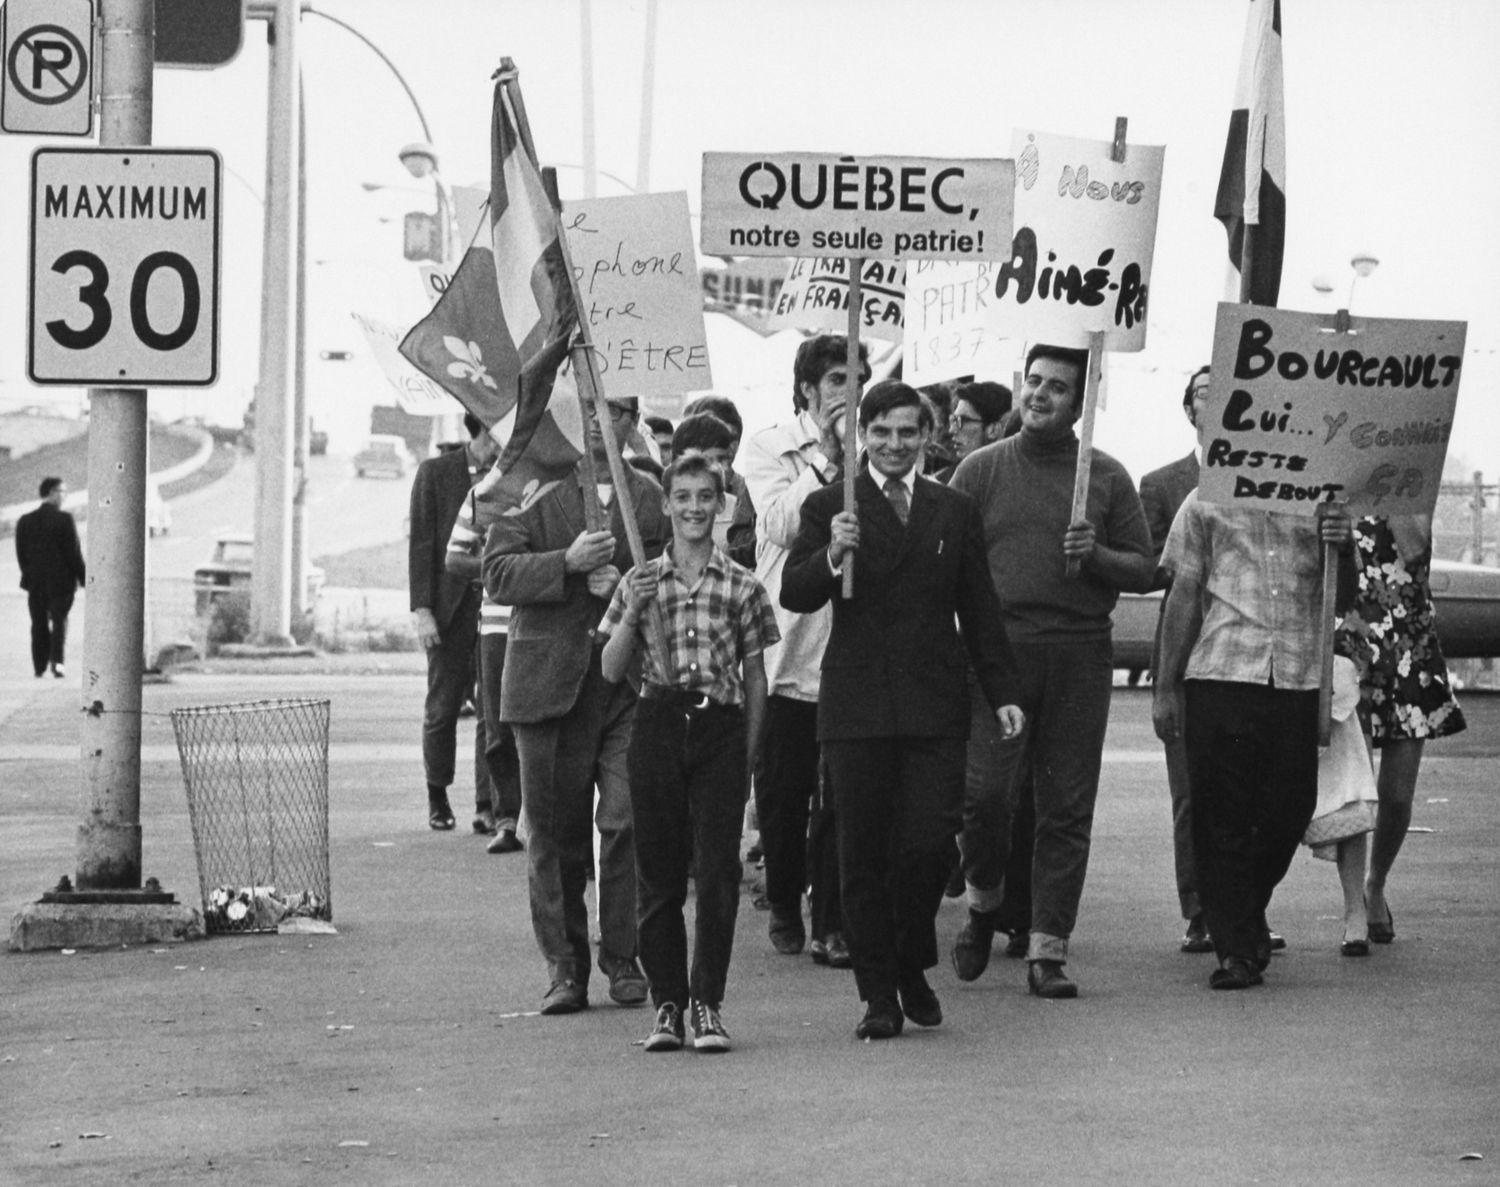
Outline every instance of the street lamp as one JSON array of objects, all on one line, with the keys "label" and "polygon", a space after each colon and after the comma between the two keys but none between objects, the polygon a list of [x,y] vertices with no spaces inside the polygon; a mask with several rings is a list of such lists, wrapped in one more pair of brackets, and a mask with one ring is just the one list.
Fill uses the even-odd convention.
[{"label": "street lamp", "polygon": [[444,264],[457,258],[458,252],[453,240],[457,229],[452,195],[440,172],[437,151],[428,141],[408,143],[398,151],[398,157],[411,176],[417,179],[432,177],[437,197],[437,236],[439,256],[437,262]]}]

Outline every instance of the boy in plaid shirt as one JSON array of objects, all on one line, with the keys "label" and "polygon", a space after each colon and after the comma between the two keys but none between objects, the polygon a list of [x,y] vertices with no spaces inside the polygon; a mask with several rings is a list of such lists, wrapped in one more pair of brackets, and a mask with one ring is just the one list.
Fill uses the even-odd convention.
[{"label": "boy in plaid shirt", "polygon": [[[741,874],[739,847],[743,809],[763,721],[767,684],[761,652],[780,637],[766,591],[749,571],[729,560],[713,541],[714,520],[724,507],[724,473],[704,456],[690,454],[674,462],[664,474],[664,508],[674,531],[670,549],[642,569],[634,567],[617,587],[599,631],[608,637],[601,658],[605,679],[620,681],[629,671],[651,621],[650,602],[656,600],[667,639],[648,647],[627,761],[636,839],[639,954],[658,1014],[644,1047],[649,1051],[678,1050],[685,1042],[684,1008],[691,1014],[695,1050],[728,1051],[731,1042],[719,1016],[732,949]],[[689,975],[684,916],[690,861],[696,873],[696,915],[692,967]]]}]

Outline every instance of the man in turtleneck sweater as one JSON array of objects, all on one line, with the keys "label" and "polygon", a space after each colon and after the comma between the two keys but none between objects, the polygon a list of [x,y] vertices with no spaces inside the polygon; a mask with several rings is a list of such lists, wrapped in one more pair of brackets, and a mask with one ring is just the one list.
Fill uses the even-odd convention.
[{"label": "man in turtleneck sweater", "polygon": [[[1073,428],[1082,411],[1087,352],[1040,344],[1029,351],[1020,399],[1021,433],[977,450],[960,462],[950,485],[974,497],[982,510],[989,562],[1019,672],[1019,704],[1029,725],[1022,737],[981,749],[991,757],[992,769],[969,774],[961,844],[970,915],[954,946],[953,963],[960,980],[975,981],[988,965],[1017,795],[1014,774],[1028,753],[1033,767],[1036,816],[1031,931],[1027,955],[1029,992],[1044,998],[1075,998],[1078,986],[1063,972],[1085,878],[1113,675],[1110,616],[1120,591],[1145,592],[1154,575],[1152,541],[1133,481],[1122,465],[1096,448],[1092,453],[1086,518],[1070,524],[1079,443]],[[1066,575],[1070,558],[1080,563],[1076,577]]]}]

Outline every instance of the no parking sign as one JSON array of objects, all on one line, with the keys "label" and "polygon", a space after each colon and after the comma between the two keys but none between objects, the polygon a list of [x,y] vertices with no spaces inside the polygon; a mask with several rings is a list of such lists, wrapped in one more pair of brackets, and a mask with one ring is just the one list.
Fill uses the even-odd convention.
[{"label": "no parking sign", "polygon": [[0,15],[4,56],[0,56],[0,129],[6,132],[89,136],[93,129],[92,46],[93,0],[7,0]]}]

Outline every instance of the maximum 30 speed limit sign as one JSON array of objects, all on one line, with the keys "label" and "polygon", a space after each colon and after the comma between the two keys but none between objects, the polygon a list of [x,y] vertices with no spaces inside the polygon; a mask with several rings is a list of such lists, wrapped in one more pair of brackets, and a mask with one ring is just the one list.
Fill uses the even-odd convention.
[{"label": "maximum 30 speed limit sign", "polygon": [[209,386],[217,381],[220,326],[220,186],[223,164],[214,150],[39,148],[32,156],[28,337],[28,375],[34,383],[103,386]]}]

